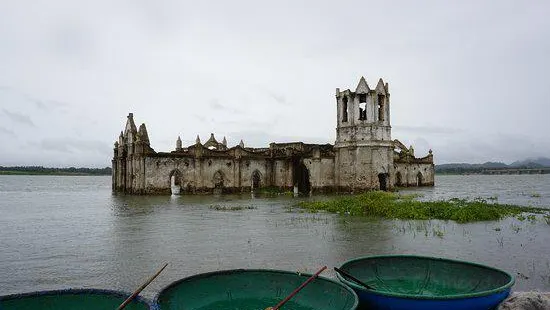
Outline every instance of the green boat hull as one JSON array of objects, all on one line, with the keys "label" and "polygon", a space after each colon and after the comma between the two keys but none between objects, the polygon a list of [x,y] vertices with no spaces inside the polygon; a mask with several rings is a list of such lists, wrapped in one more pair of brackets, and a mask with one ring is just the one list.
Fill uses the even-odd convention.
[{"label": "green boat hull", "polygon": [[[49,310],[114,310],[132,294],[115,291],[91,289],[68,289],[70,290],[47,291],[35,292],[31,293],[0,296],[0,310],[36,310],[40,309]],[[150,303],[139,296],[126,306],[125,310],[146,310],[151,309]]]},{"label": "green boat hull", "polygon": [[[192,310],[263,310],[269,307],[273,307],[287,296],[309,278],[310,274],[300,274],[286,271],[270,270],[249,270],[239,269],[201,274],[182,279],[171,284],[162,290],[155,299],[157,306],[162,310],[175,310],[179,309]],[[352,310],[357,308],[358,304],[357,295],[349,288],[335,281],[321,277],[320,276],[306,286],[283,307],[284,310]]]},{"label": "green boat hull", "polygon": [[399,310],[429,310],[434,309],[457,310],[485,310],[495,308],[501,301],[507,297],[514,282],[514,277],[504,271],[491,267],[469,262],[440,258],[409,255],[387,255],[381,256],[360,257],[346,262],[339,268],[373,288],[367,289],[345,276],[337,275],[341,281],[355,290],[359,297],[361,306],[370,309]]}]

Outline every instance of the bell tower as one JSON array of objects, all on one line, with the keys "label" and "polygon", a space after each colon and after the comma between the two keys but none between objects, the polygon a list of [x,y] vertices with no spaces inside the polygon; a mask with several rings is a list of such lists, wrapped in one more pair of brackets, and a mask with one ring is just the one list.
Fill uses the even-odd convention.
[{"label": "bell tower", "polygon": [[393,170],[393,153],[391,137],[390,114],[390,96],[387,85],[380,78],[374,90],[370,88],[365,78],[361,77],[355,91],[336,89],[337,113],[337,121],[335,149],[336,153],[336,184],[344,190],[359,191],[373,189],[390,189],[393,183],[389,180]]}]

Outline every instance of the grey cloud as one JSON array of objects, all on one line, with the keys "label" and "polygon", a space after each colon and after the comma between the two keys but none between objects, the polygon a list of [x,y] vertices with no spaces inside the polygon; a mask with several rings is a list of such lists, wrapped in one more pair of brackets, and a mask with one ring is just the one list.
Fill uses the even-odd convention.
[{"label": "grey cloud", "polygon": [[99,154],[110,154],[110,147],[107,143],[99,141],[93,140],[80,140],[67,138],[65,139],[45,139],[39,142],[39,146],[42,150],[59,152],[64,153],[92,152]]},{"label": "grey cloud", "polygon": [[0,134],[8,135],[11,136],[15,136],[15,133],[12,131],[8,129],[1,127],[0,128]]},{"label": "grey cloud", "polygon": [[209,101],[209,106],[212,110],[212,112],[217,111],[227,112],[234,113],[241,113],[243,112],[239,109],[221,104],[219,99],[215,98]]},{"label": "grey cloud", "polygon": [[30,117],[28,115],[24,115],[16,112],[11,112],[5,109],[3,109],[4,114],[13,121],[19,123],[35,127],[35,125],[32,121]]},{"label": "grey cloud", "polygon": [[426,126],[401,126],[397,125],[392,127],[395,131],[400,132],[419,134],[454,134],[464,132],[464,130],[455,128],[447,127],[440,127],[434,126],[436,127]]},{"label": "grey cloud", "polygon": [[291,104],[287,101],[286,97],[281,94],[276,93],[271,91],[266,90],[265,93],[271,98],[278,103],[282,105],[283,105],[287,106]]},{"label": "grey cloud", "polygon": [[23,99],[24,100],[33,104],[38,108],[45,110],[49,110],[53,109],[67,106],[68,104],[60,101],[54,100],[42,100],[34,97],[24,92],[8,86],[0,86],[0,91],[10,93],[14,95]]}]

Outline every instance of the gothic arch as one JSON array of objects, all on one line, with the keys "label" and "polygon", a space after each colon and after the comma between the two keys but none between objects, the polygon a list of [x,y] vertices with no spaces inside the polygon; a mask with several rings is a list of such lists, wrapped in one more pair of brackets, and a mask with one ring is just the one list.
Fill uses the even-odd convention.
[{"label": "gothic arch", "polygon": [[395,185],[398,186],[402,186],[402,177],[401,172],[398,171],[396,174],[396,180]]},{"label": "gothic arch", "polygon": [[298,187],[298,192],[301,194],[309,195],[311,191],[310,174],[309,170],[304,163],[303,159],[297,158],[293,158],[293,185]]},{"label": "gothic arch", "polygon": [[178,169],[174,169],[169,173],[169,177],[168,179],[171,186],[181,186],[182,182],[182,174]]},{"label": "gothic arch", "polygon": [[422,186],[423,184],[423,176],[421,172],[418,172],[416,177],[417,185],[418,186]]},{"label": "gothic arch", "polygon": [[225,178],[223,172],[222,172],[219,170],[215,172],[213,176],[213,180],[214,188],[223,188],[224,186],[224,182]]},{"label": "gothic arch", "polygon": [[256,189],[262,186],[261,185],[262,176],[258,169],[254,170],[251,176],[251,189]]}]

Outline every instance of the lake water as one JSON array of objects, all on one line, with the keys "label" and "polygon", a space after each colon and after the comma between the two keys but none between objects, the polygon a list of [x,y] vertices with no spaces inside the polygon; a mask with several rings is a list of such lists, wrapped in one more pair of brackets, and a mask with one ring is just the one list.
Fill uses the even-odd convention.
[{"label": "lake water", "polygon": [[[540,216],[534,221],[511,218],[500,221],[465,224],[439,221],[409,221],[374,219],[327,214],[300,213],[296,208],[291,208],[299,199],[289,197],[252,198],[250,194],[237,196],[135,196],[111,195],[110,177],[22,176],[0,176],[0,295],[33,291],[76,287],[113,289],[132,291],[165,262],[169,262],[167,269],[141,295],[151,298],[163,287],[180,278],[207,271],[238,268],[271,268],[312,273],[323,265],[336,266],[351,258],[367,255],[404,253],[409,254],[429,255],[468,260],[501,268],[517,276],[516,290],[536,289],[550,291],[550,224]],[[436,176],[436,187],[406,190],[423,194],[422,200],[458,197],[496,197],[498,202],[550,207],[550,175],[507,175],[503,176]],[[221,211],[220,207],[245,207],[241,210]],[[323,275],[334,277],[333,271],[326,271]]]}]

